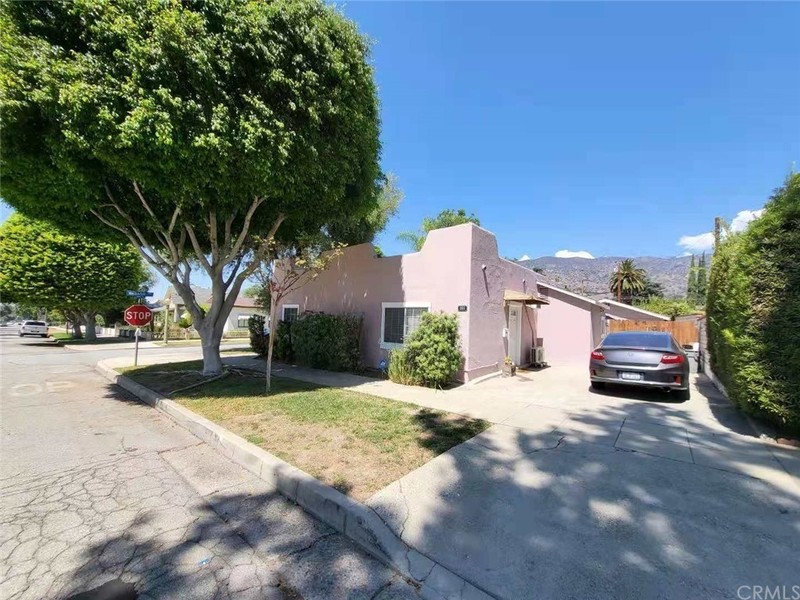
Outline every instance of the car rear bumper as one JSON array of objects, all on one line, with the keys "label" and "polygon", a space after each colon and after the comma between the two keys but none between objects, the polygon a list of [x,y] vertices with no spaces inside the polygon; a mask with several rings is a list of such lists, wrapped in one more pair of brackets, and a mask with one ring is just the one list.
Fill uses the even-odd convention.
[{"label": "car rear bumper", "polygon": [[658,381],[639,380],[637,381],[624,380],[619,378],[611,377],[606,377],[590,376],[590,380],[594,382],[615,384],[639,387],[666,388],[684,391],[689,389],[688,381],[682,381],[681,383]]},{"label": "car rear bumper", "polygon": [[[681,390],[689,390],[690,383],[689,368],[685,369],[681,366],[673,366],[650,369],[646,368],[622,368],[615,366],[591,364],[589,373],[591,381],[596,382],[646,387],[667,388]],[[639,373],[642,378],[638,380],[630,380],[621,378],[623,373]]]}]

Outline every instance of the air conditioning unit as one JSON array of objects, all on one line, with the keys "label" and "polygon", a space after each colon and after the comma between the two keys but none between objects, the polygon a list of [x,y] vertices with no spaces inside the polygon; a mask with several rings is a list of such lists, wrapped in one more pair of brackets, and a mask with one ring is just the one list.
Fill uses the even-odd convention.
[{"label": "air conditioning unit", "polygon": [[543,346],[535,346],[530,349],[530,362],[533,366],[537,367],[546,366],[544,350]]}]

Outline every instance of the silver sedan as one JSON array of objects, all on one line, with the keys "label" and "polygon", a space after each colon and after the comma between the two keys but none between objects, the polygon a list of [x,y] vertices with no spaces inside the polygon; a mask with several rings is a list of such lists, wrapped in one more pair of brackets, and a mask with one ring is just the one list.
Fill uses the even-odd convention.
[{"label": "silver sedan", "polygon": [[591,354],[589,369],[592,389],[602,389],[609,383],[675,390],[681,400],[689,400],[690,369],[687,355],[671,334],[662,332],[632,331],[609,333]]}]

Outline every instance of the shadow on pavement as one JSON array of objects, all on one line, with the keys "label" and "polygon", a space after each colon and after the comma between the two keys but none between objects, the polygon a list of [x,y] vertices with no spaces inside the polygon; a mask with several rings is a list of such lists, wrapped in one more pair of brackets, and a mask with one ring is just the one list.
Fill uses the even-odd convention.
[{"label": "shadow on pavement", "polygon": [[405,541],[498,598],[734,598],[740,585],[797,585],[797,557],[800,552],[800,493],[798,481],[786,472],[768,447],[740,432],[736,421],[702,382],[698,394],[705,397],[717,421],[701,421],[671,402],[652,402],[653,395],[626,392],[623,398],[643,401],[606,404],[574,412],[556,427],[522,428],[498,425],[442,455],[373,496],[368,502]]}]

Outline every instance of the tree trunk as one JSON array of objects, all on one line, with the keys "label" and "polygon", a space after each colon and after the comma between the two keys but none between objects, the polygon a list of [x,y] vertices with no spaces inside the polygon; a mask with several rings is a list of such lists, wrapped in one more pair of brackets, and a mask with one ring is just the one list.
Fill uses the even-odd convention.
[{"label": "tree trunk", "polygon": [[76,314],[71,316],[73,327],[73,337],[76,339],[83,339],[83,334],[81,330],[81,324],[80,317]]},{"label": "tree trunk", "polygon": [[201,344],[203,356],[203,376],[216,376],[222,374],[223,370],[223,366],[220,353],[220,345],[223,331],[223,327],[218,324],[204,326],[197,329],[201,339]]},{"label": "tree trunk", "polygon": [[85,337],[87,341],[92,342],[96,341],[96,313],[89,312],[84,314],[85,326]]},{"label": "tree trunk", "polygon": [[277,329],[274,325],[275,321],[274,317],[276,310],[276,298],[274,292],[270,296],[269,329],[268,351],[266,365],[265,378],[266,392],[269,393],[271,389],[271,371],[273,352],[274,340]]}]

